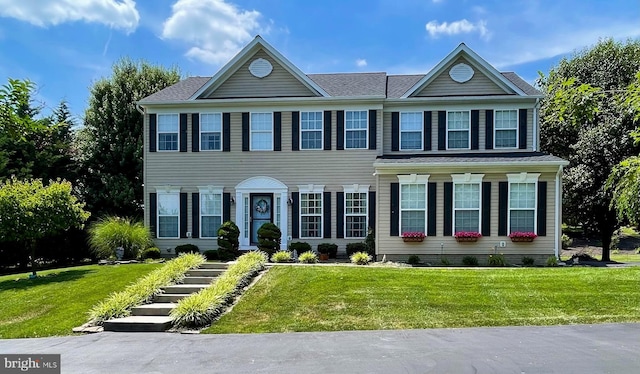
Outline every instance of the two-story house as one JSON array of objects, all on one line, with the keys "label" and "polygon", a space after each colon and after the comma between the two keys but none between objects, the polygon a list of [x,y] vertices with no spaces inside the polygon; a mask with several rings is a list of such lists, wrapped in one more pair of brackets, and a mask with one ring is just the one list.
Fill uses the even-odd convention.
[{"label": "two-story house", "polygon": [[[496,249],[515,263],[527,256],[541,259],[558,254],[560,246],[562,170],[567,161],[538,151],[538,105],[542,94],[513,73],[501,73],[462,43],[425,75],[388,75],[384,73],[304,74],[259,35],[212,77],[190,77],[137,102],[144,114],[144,166],[145,224],[152,228],[157,246],[164,251],[185,243],[195,244],[202,250],[217,248],[217,229],[225,220],[233,220],[240,229],[240,245],[243,250],[256,248],[258,228],[266,222],[273,222],[282,230],[282,249],[292,240],[312,243],[335,242],[343,252],[347,243],[363,241],[369,228],[375,229],[377,258],[404,260],[413,253],[425,260],[471,255],[485,257]],[[515,232],[535,232],[538,236],[532,243],[511,242],[508,235]],[[458,243],[453,235],[458,232],[478,232],[483,236],[475,242]],[[421,242],[403,242],[402,235],[407,232],[423,232],[427,237]]]}]

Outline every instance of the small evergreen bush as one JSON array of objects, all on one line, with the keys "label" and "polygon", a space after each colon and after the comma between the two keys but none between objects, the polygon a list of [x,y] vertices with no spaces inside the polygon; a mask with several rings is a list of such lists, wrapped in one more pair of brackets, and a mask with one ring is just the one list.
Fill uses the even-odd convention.
[{"label": "small evergreen bush", "polygon": [[449,266],[450,265],[450,261],[445,257],[442,257],[441,260],[441,264],[445,266]]},{"label": "small evergreen bush", "polygon": [[463,265],[468,266],[478,266],[478,260],[476,257],[472,256],[464,256],[462,260]]},{"label": "small evergreen bush", "polygon": [[182,244],[184,245],[179,245],[175,247],[175,251],[176,255],[179,255],[185,253],[196,253],[196,254],[200,253],[198,246],[197,246],[193,244]]},{"label": "small evergreen bush", "polygon": [[292,260],[292,252],[288,251],[276,251],[271,257],[271,262],[278,263],[284,263],[291,262]]},{"label": "small evergreen bush", "polygon": [[533,266],[535,261],[534,258],[529,257],[525,256],[522,259],[522,264],[525,266]]},{"label": "small evergreen bush", "polygon": [[346,247],[346,252],[349,257],[355,253],[358,252],[368,252],[367,245],[363,242],[359,242],[355,243],[348,243]]},{"label": "small evergreen bush", "polygon": [[291,242],[289,246],[289,251],[292,252],[295,250],[299,254],[312,250],[312,248],[310,244],[306,242]]},{"label": "small evergreen bush", "polygon": [[415,255],[412,255],[408,257],[407,263],[411,265],[416,265],[420,264],[420,260],[419,256]]},{"label": "small evergreen bush", "polygon": [[239,256],[239,241],[240,231],[236,224],[232,221],[225,221],[218,230],[217,236],[217,241],[220,260],[229,261],[227,260],[232,260]]},{"label": "small evergreen bush", "polygon": [[318,262],[318,258],[316,254],[310,250],[299,255],[298,260],[299,262],[304,263],[316,263]]},{"label": "small evergreen bush", "polygon": [[317,246],[318,253],[324,253],[328,254],[330,258],[335,258],[337,257],[338,245],[333,243],[322,243]]},{"label": "small evergreen bush", "polygon": [[369,264],[372,260],[372,257],[366,252],[356,252],[350,256],[350,259],[351,263],[358,265],[365,265]]},{"label": "small evergreen bush", "polygon": [[492,255],[489,255],[488,263],[490,266],[503,267],[507,265],[506,260],[503,254],[496,254]]},{"label": "small evergreen bush", "polygon": [[258,249],[266,253],[270,256],[280,249],[281,239],[281,231],[275,224],[271,223],[266,223],[258,229]]},{"label": "small evergreen bush", "polygon": [[364,244],[365,244],[367,253],[371,256],[375,256],[375,234],[373,229],[369,227],[368,231]]},{"label": "small evergreen bush", "polygon": [[554,256],[549,256],[546,261],[546,266],[549,267],[554,267],[558,266],[558,261],[556,257]]},{"label": "small evergreen bush", "polygon": [[219,254],[217,250],[205,250],[203,253],[203,254],[208,261],[214,261],[219,260]]},{"label": "small evergreen bush", "polygon": [[159,248],[155,247],[145,248],[140,254],[140,258],[143,260],[148,259],[160,259],[161,257],[161,252]]}]

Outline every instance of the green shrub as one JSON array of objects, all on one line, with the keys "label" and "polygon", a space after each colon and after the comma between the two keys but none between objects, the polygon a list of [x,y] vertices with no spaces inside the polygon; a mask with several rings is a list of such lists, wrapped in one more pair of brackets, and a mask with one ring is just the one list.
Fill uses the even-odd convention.
[{"label": "green shrub", "polygon": [[445,266],[449,266],[450,265],[450,261],[445,257],[442,257],[441,260],[441,264]]},{"label": "green shrub", "polygon": [[162,287],[177,283],[183,279],[187,271],[200,265],[205,262],[205,258],[199,254],[184,254],[166,263],[160,268],[146,275],[135,283],[128,286],[122,291],[111,294],[106,300],[100,302],[91,309],[89,313],[90,320],[97,325],[101,325],[104,321],[109,319],[128,316],[132,307],[151,301],[155,295],[160,294]]},{"label": "green shrub", "polygon": [[289,246],[289,251],[293,252],[294,250],[299,254],[312,250],[312,248],[310,244],[306,242],[291,242]]},{"label": "green shrub", "polygon": [[366,252],[356,252],[350,256],[350,259],[351,263],[358,265],[365,265],[369,264],[372,260],[372,256],[371,256]]},{"label": "green shrub", "polygon": [[333,243],[322,243],[317,246],[317,249],[320,254],[321,253],[328,254],[330,258],[335,258],[337,257],[338,245]]},{"label": "green shrub", "polygon": [[196,254],[200,253],[198,246],[197,246],[193,244],[182,244],[184,245],[179,245],[175,247],[175,251],[176,255],[179,255],[185,253],[196,253]]},{"label": "green shrub", "polygon": [[558,266],[558,261],[556,257],[555,256],[551,256],[547,258],[546,262],[546,266],[549,267],[553,267]]},{"label": "green shrub", "polygon": [[506,260],[503,254],[496,254],[492,255],[489,255],[488,263],[490,266],[503,267],[507,265]]},{"label": "green shrub", "polygon": [[478,260],[476,257],[472,256],[464,256],[462,260],[463,265],[468,266],[478,266]]},{"label": "green shrub", "polygon": [[420,264],[420,260],[419,256],[415,255],[412,255],[408,257],[407,263],[411,265],[416,265]]},{"label": "green shrub", "polygon": [[236,259],[240,256],[240,251],[232,251],[225,248],[219,248],[218,251],[218,260],[221,261],[232,261]]},{"label": "green shrub", "polygon": [[276,251],[271,257],[271,261],[275,263],[282,263],[291,262],[292,260],[292,252],[288,251]]},{"label": "green shrub", "polygon": [[355,243],[348,243],[346,246],[346,252],[349,257],[355,253],[358,252],[368,252],[367,245],[363,242],[359,242]]},{"label": "green shrub", "polygon": [[271,223],[266,223],[258,229],[258,249],[265,252],[270,256],[280,249],[281,239],[281,231],[275,224]]},{"label": "green shrub", "polygon": [[217,244],[218,244],[219,255],[222,261],[222,257],[229,258],[226,260],[235,259],[239,254],[239,241],[240,231],[236,224],[232,221],[225,221],[218,230]]},{"label": "green shrub", "polygon": [[367,235],[365,239],[365,244],[367,253],[372,256],[375,256],[375,234],[373,229],[369,227]]},{"label": "green shrub", "polygon": [[149,231],[142,222],[135,222],[128,218],[111,217],[107,217],[96,222],[89,227],[89,244],[94,254],[99,258],[108,258],[116,255],[116,248],[120,247],[124,249],[123,259],[134,259],[138,257],[140,251],[152,245],[151,236]]},{"label": "green shrub", "polygon": [[318,257],[315,253],[311,251],[307,251],[299,255],[298,260],[299,262],[304,263],[317,263],[318,261]]},{"label": "green shrub", "polygon": [[253,251],[244,254],[238,258],[237,262],[233,264],[213,282],[211,286],[189,296],[179,301],[177,307],[171,311],[174,325],[182,327],[202,327],[212,323],[224,310],[242,288],[248,285],[253,277],[264,268],[264,266],[267,261],[267,254],[259,251]]},{"label": "green shrub", "polygon": [[219,260],[219,254],[217,250],[205,250],[203,253],[203,254],[208,261],[215,261]]},{"label": "green shrub", "polygon": [[561,239],[561,243],[562,249],[569,249],[567,248],[573,245],[573,239],[568,236],[569,235],[563,234],[562,233]]},{"label": "green shrub", "polygon": [[525,266],[533,266],[535,261],[534,258],[528,257],[526,256],[522,258],[522,264]]},{"label": "green shrub", "polygon": [[140,254],[140,258],[144,260],[147,259],[160,259],[161,257],[161,252],[159,248],[155,247],[151,247],[143,250]]}]

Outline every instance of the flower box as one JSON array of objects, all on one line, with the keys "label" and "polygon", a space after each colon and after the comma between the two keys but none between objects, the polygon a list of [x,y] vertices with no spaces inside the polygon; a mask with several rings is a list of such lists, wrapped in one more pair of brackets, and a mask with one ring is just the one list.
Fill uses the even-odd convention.
[{"label": "flower box", "polygon": [[482,237],[482,234],[478,232],[473,232],[461,231],[455,233],[454,236],[457,242],[475,242],[480,238]]},{"label": "flower box", "polygon": [[509,235],[509,236],[512,242],[532,242],[537,236],[538,235],[533,232],[514,232]]},{"label": "flower box", "polygon": [[510,238],[512,242],[531,242],[535,239],[534,238],[520,237],[519,237],[512,237]]},{"label": "flower box", "polygon": [[479,237],[456,237],[456,241],[459,242],[477,242],[478,238]]},{"label": "flower box", "polygon": [[404,237],[402,238],[404,242],[422,242],[424,241],[424,237]]}]

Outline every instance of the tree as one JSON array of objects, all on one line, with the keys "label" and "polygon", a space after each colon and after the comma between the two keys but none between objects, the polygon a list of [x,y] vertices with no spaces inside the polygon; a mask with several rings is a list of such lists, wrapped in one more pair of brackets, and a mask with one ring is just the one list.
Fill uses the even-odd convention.
[{"label": "tree", "polygon": [[612,193],[605,188],[606,182],[615,165],[631,155],[638,153],[638,148],[629,135],[634,126],[633,118],[621,111],[616,95],[630,84],[640,67],[640,41],[630,40],[623,44],[607,38],[598,42],[595,46],[576,53],[569,59],[563,59],[545,76],[541,76],[539,84],[545,94],[541,107],[541,145],[542,149],[569,160],[570,164],[564,173],[564,216],[567,222],[582,225],[586,231],[598,233],[602,239],[603,253],[602,260],[608,261],[612,234],[618,226],[616,214],[611,208]]},{"label": "tree", "polygon": [[24,243],[24,248],[31,250],[31,263],[33,275],[36,276],[36,241],[41,238],[59,233],[74,227],[81,227],[89,216],[89,212],[83,211],[84,204],[79,202],[71,193],[72,189],[71,183],[66,181],[51,181],[48,186],[43,185],[42,180],[22,181],[13,178],[0,186],[0,235],[4,240]]},{"label": "tree", "polygon": [[79,136],[83,179],[82,184],[83,195],[89,209],[96,217],[106,215],[129,216],[141,216],[143,203],[142,172],[143,140],[143,116],[136,108],[136,102],[145,97],[179,81],[179,74],[176,68],[167,69],[149,64],[144,61],[134,62],[129,59],[122,59],[114,65],[111,77],[99,80],[92,86],[89,101],[89,107],[85,114],[84,128]]}]

